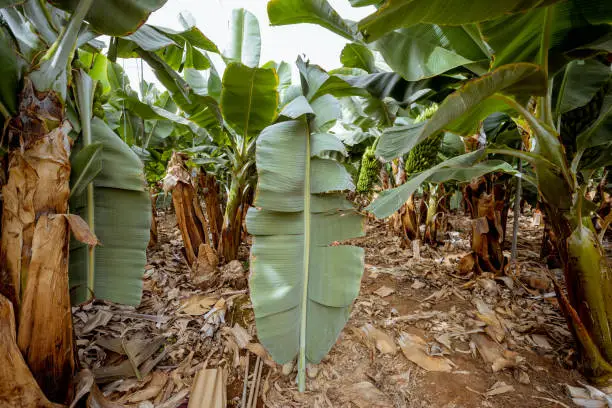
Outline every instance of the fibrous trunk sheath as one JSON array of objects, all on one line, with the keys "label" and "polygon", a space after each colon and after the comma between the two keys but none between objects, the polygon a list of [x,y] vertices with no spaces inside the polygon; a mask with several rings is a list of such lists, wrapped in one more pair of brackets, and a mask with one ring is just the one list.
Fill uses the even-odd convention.
[{"label": "fibrous trunk sheath", "polygon": [[48,401],[33,377],[21,354],[16,342],[16,327],[12,303],[5,297],[0,294],[0,401],[3,405],[8,407],[25,408],[35,407],[40,408],[59,408],[63,406],[55,404]]},{"label": "fibrous trunk sheath", "polygon": [[69,227],[66,217],[68,210],[71,140],[68,134],[70,126],[64,119],[64,109],[60,100],[54,92],[37,92],[26,77],[19,113],[10,123],[9,136],[11,143],[7,186],[3,187],[4,207],[2,219],[2,241],[1,246],[2,266],[0,291],[12,301],[18,317],[18,344],[28,365],[41,388],[52,401],[65,402],[74,370],[72,326],[68,276]]}]

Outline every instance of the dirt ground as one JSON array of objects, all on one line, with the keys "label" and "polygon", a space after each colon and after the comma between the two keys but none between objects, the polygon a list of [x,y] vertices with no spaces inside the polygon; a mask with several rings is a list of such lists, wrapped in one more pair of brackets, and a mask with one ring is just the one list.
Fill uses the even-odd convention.
[{"label": "dirt ground", "polygon": [[[469,223],[463,215],[453,216],[444,243],[436,248],[421,246],[418,260],[410,248],[404,249],[382,221],[368,220],[366,237],[351,242],[366,249],[366,266],[360,294],[353,307],[349,321],[329,355],[318,365],[308,370],[307,391],[300,395],[295,384],[295,371],[289,366],[281,367],[272,362],[257,341],[252,310],[243,279],[228,281],[206,291],[194,287],[190,280],[190,269],[181,253],[182,242],[172,214],[160,214],[159,243],[148,253],[142,304],[136,308],[97,301],[73,309],[79,357],[82,367],[92,369],[101,390],[109,400],[136,407],[185,407],[196,374],[204,368],[223,367],[228,407],[239,407],[244,388],[244,375],[248,357],[249,372],[253,372],[258,358],[263,361],[257,407],[434,407],[446,408],[491,407],[573,407],[565,384],[577,386],[584,381],[576,370],[572,339],[556,302],[548,273],[559,276],[560,271],[548,271],[539,258],[541,227],[533,225],[531,214],[520,217],[519,270],[506,277],[457,275],[458,260],[469,251]],[[241,267],[248,271],[248,247],[241,249]],[[128,360],[138,354],[139,380]],[[117,344],[135,344],[128,356]],[[511,232],[512,215],[508,223]]]}]

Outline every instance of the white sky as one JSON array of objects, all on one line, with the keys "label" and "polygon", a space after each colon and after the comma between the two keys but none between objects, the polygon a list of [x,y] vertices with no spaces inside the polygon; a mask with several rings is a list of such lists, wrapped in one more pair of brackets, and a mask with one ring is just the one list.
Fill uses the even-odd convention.
[{"label": "white sky", "polygon": [[[270,60],[290,62],[293,66],[298,55],[303,54],[313,63],[317,64],[328,70],[340,66],[339,55],[347,40],[317,25],[306,24],[270,27],[266,9],[267,0],[168,0],[165,6],[151,15],[147,23],[175,29],[182,29],[177,17],[181,11],[188,11],[194,16],[198,28],[223,51],[229,41],[229,21],[233,8],[245,8],[256,16],[259,21],[262,39],[261,64]],[[374,7],[352,8],[348,0],[327,0],[331,5],[343,18],[357,21],[374,11]],[[126,60],[124,64],[131,81],[133,89],[138,89],[139,68],[135,60]],[[153,74],[148,70],[145,63],[144,71],[145,79],[150,82],[157,82]]]}]

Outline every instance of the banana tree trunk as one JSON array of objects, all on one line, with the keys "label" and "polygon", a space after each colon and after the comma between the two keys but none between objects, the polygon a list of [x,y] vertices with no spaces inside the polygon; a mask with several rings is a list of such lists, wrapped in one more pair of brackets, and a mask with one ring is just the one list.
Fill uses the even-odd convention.
[{"label": "banana tree trunk", "polygon": [[496,274],[502,274],[507,261],[503,254],[502,247],[503,241],[502,210],[504,205],[505,193],[500,197],[496,197],[496,192],[500,194],[499,190],[492,186],[484,176],[468,184],[464,189],[464,198],[472,219],[472,232],[471,241],[472,253],[466,256],[475,258],[474,267],[476,272],[492,272]]},{"label": "banana tree trunk", "polygon": [[203,191],[206,211],[214,248],[218,248],[223,224],[223,214],[221,204],[219,198],[219,186],[214,175],[212,174],[207,174],[203,169],[199,175],[199,183]]},{"label": "banana tree trunk", "polygon": [[18,330],[17,337],[19,347],[36,380],[46,395],[53,401],[65,402],[74,370],[74,352],[68,276],[69,227],[66,215],[68,211],[69,185],[71,168],[69,159],[72,141],[68,135],[70,127],[64,116],[64,108],[59,98],[53,91],[41,92],[35,91],[30,80],[26,78],[21,98],[19,114],[10,122],[9,139],[12,143],[9,152],[8,182],[3,188],[4,207],[2,222],[0,292],[12,302],[16,310]]},{"label": "banana tree trunk", "polygon": [[221,239],[219,245],[218,253],[223,256],[226,262],[237,259],[242,227],[242,218],[243,212],[241,208],[243,197],[244,182],[241,177],[235,176],[232,180],[226,206],[221,233]]},{"label": "banana tree trunk", "polygon": [[445,193],[443,184],[431,185],[429,189],[429,194],[426,215],[425,225],[424,242],[434,246],[438,244],[438,235],[445,232],[446,228],[446,217],[447,209],[445,208],[444,197]]},{"label": "banana tree trunk", "polygon": [[568,324],[576,339],[582,361],[583,373],[597,383],[612,379],[612,269],[609,259],[606,258],[594,232],[584,225],[573,229],[566,217],[560,212],[548,206],[544,206],[544,210],[556,236],[556,247],[563,267],[567,291],[566,297],[561,288],[556,288],[561,307],[567,318]]},{"label": "banana tree trunk", "polygon": [[64,405],[50,403],[41,390],[24,360],[20,350],[17,345],[16,336],[16,325],[12,303],[5,297],[0,294],[0,400],[6,407],[59,408]]},{"label": "banana tree trunk", "polygon": [[151,248],[157,245],[158,240],[157,219],[156,203],[157,199],[157,196],[152,189],[150,193],[151,200],[152,214],[150,232],[150,237],[148,245],[148,248]]},{"label": "banana tree trunk", "polygon": [[164,180],[164,191],[172,191],[173,204],[176,216],[177,223],[183,240],[186,259],[190,265],[194,265],[198,257],[198,251],[201,244],[209,243],[208,234],[208,224],[204,216],[196,193],[189,174],[184,163],[186,156],[179,152],[175,152],[169,161],[167,174]]}]

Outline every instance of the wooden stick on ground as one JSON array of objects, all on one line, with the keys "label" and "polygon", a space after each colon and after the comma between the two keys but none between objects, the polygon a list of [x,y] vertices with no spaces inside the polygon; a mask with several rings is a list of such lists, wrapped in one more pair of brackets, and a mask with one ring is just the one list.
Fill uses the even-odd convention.
[{"label": "wooden stick on ground", "polygon": [[255,387],[253,391],[254,396],[252,404],[247,408],[256,408],[261,379],[263,370],[264,363],[262,359],[260,362],[259,370],[257,371],[255,379],[256,379]]},{"label": "wooden stick on ground", "polygon": [[250,354],[248,350],[247,349],[246,357],[246,361],[244,375],[244,381],[242,397],[241,402],[241,408],[245,408],[246,404],[247,395],[248,383],[248,378],[249,366]]},{"label": "wooden stick on ground", "polygon": [[258,356],[256,361],[255,366],[253,373],[253,377],[250,388],[247,404],[245,408],[250,408],[252,404],[254,394],[254,390],[260,365],[261,365],[262,361],[261,362],[261,357]]}]

